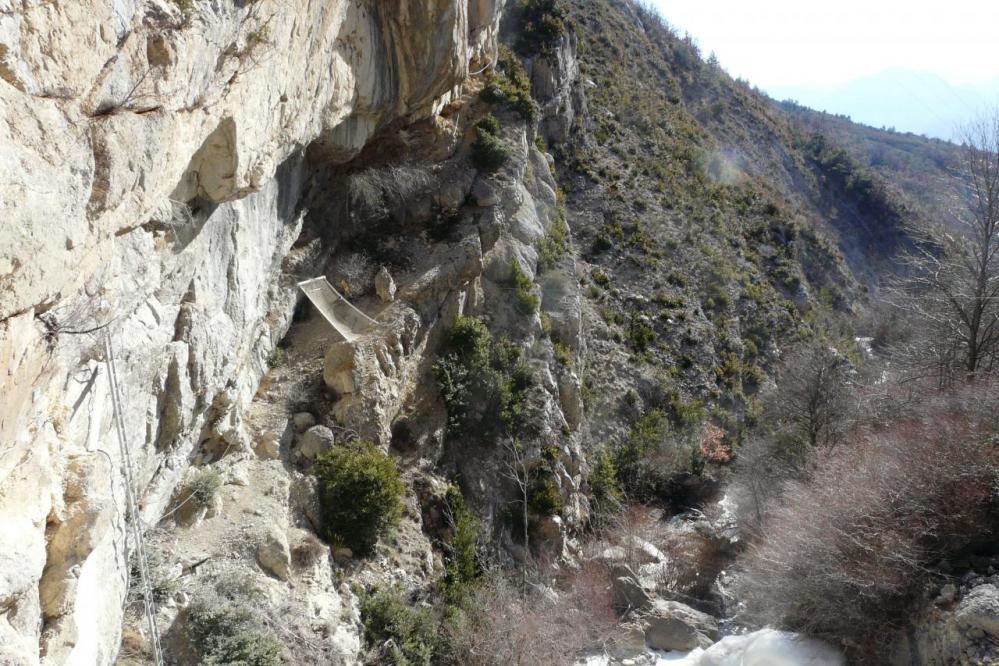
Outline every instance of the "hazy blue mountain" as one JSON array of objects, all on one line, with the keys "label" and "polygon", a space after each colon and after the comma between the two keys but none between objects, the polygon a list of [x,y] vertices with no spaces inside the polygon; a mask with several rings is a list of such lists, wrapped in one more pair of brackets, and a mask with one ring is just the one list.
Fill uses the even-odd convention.
[{"label": "hazy blue mountain", "polygon": [[999,101],[999,78],[971,85],[953,85],[936,74],[900,69],[890,69],[877,74],[852,81],[833,89],[813,88],[805,86],[775,87],[766,91],[777,100],[791,99],[811,108],[849,116],[852,120],[875,127],[884,127],[951,140],[957,138],[959,126]]}]

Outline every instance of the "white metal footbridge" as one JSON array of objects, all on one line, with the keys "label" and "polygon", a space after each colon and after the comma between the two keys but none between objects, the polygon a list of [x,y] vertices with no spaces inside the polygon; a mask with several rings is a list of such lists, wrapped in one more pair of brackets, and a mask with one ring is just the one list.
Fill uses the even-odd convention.
[{"label": "white metal footbridge", "polygon": [[377,323],[352,304],[323,277],[319,277],[297,283],[299,287],[333,328],[349,343],[355,342],[366,329]]}]

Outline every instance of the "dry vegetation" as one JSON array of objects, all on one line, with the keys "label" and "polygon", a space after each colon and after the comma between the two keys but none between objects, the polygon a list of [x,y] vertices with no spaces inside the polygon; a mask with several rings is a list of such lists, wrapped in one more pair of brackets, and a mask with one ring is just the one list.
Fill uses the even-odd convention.
[{"label": "dry vegetation", "polygon": [[754,544],[741,563],[743,574],[737,596],[748,604],[748,611],[757,621],[774,623],[827,638],[851,648],[859,663],[875,663],[885,645],[884,632],[904,626],[925,583],[935,575],[933,568],[939,561],[953,559],[987,539],[996,525],[995,487],[999,452],[995,447],[997,394],[995,382],[967,386],[951,394],[934,394],[908,410],[916,413],[879,429],[860,428],[844,437],[837,447],[817,451],[807,478],[788,482],[780,500],[768,509]]}]

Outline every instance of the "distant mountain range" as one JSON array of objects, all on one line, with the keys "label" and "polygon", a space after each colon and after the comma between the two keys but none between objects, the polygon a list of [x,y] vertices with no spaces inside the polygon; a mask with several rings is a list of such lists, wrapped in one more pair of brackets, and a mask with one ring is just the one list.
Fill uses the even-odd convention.
[{"label": "distant mountain range", "polygon": [[900,69],[890,69],[877,74],[852,81],[833,89],[803,86],[774,87],[766,91],[777,101],[792,100],[814,109],[849,116],[853,121],[879,128],[883,127],[950,140],[959,139],[959,127],[992,106],[999,104],[999,77],[978,84],[954,85],[936,74]]}]

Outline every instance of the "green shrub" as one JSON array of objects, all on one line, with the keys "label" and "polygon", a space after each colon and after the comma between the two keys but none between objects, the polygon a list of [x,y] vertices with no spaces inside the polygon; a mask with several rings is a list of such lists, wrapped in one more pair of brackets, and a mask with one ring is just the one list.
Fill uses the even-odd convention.
[{"label": "green shrub", "polygon": [[530,390],[535,384],[534,374],[526,363],[520,362],[508,373],[499,373],[499,391],[498,400],[500,407],[500,418],[503,428],[504,434],[513,435],[521,434],[527,430],[528,408],[527,398]]},{"label": "green shrub", "polygon": [[483,89],[480,94],[480,98],[490,104],[504,104],[521,115],[524,120],[533,125],[537,118],[537,106],[531,95],[530,88],[530,81],[518,58],[507,48],[501,46],[496,70],[490,74]]},{"label": "green shrub", "polygon": [[433,370],[448,412],[448,438],[474,433],[481,437],[519,433],[529,426],[527,415],[527,397],[536,380],[528,365],[521,360],[519,347],[501,340],[494,346],[491,334],[480,320],[469,317],[459,317],[451,331]]},{"label": "green shrub", "polygon": [[285,353],[284,349],[280,347],[276,347],[272,352],[268,358],[268,364],[270,368],[277,368],[283,366],[285,362]]},{"label": "green shrub", "polygon": [[530,315],[535,313],[538,309],[540,305],[540,298],[534,289],[534,284],[522,269],[517,259],[511,259],[511,279],[515,292],[515,302],[517,311],[525,315]]},{"label": "green shrub", "polygon": [[453,486],[447,492],[447,505],[452,524],[453,533],[447,547],[447,555],[445,559],[445,569],[441,584],[441,590],[446,603],[451,606],[460,607],[468,598],[481,572],[477,554],[477,547],[479,535],[479,523],[468,508],[460,491]]},{"label": "green shrub", "polygon": [[206,468],[197,472],[193,478],[187,482],[183,495],[196,507],[207,508],[213,505],[222,485],[221,476],[215,470]]},{"label": "green shrub", "polygon": [[388,587],[360,594],[360,609],[367,642],[373,646],[391,641],[388,650],[383,653],[384,662],[393,666],[428,666],[432,665],[437,640],[438,624],[432,613],[425,609],[414,609],[407,606],[401,592],[397,588]]},{"label": "green shrub", "polygon": [[486,115],[475,124],[476,138],[471,147],[471,158],[476,167],[485,171],[495,171],[504,165],[510,157],[510,150],[500,136],[500,126],[498,120],[493,115]]},{"label": "green shrub", "polygon": [[555,341],[553,344],[553,349],[555,358],[563,367],[570,368],[572,367],[572,351],[568,346],[560,341]]},{"label": "green shrub", "polygon": [[478,318],[466,316],[459,316],[450,330],[446,344],[448,351],[457,354],[466,364],[486,366],[489,362],[492,345],[492,336],[485,324]]},{"label": "green shrub", "polygon": [[555,267],[559,260],[567,254],[569,248],[568,227],[561,212],[559,217],[550,227],[539,243],[538,248],[538,271],[546,271]]},{"label": "green shrub", "polygon": [[371,443],[358,443],[350,446],[338,447],[318,457],[313,468],[319,482],[319,496],[325,529],[330,539],[342,543],[358,555],[370,554],[380,537],[398,522],[402,514],[405,487],[395,462]]},{"label": "green shrub", "polygon": [[677,477],[690,472],[693,467],[695,450],[691,442],[674,431],[669,416],[661,409],[651,409],[634,423],[628,436],[613,452],[613,462],[617,470],[621,485],[631,498],[640,501],[670,498],[672,481]]},{"label": "green shrub", "polygon": [[617,469],[612,456],[606,449],[602,449],[594,456],[593,465],[587,478],[590,489],[595,511],[598,516],[614,512],[620,504],[622,497]]},{"label": "green shrub", "polygon": [[606,288],[610,285],[610,279],[601,269],[597,268],[593,268],[591,271],[591,278],[593,279],[594,283],[601,287]]},{"label": "green shrub", "polygon": [[671,397],[670,406],[674,422],[678,427],[688,427],[698,425],[704,422],[708,415],[707,409],[705,407],[703,401],[694,399],[689,401],[684,400],[677,392]]},{"label": "green shrub", "polygon": [[284,646],[279,640],[263,630],[253,610],[253,599],[236,594],[230,597],[203,592],[188,605],[184,627],[186,636],[191,646],[201,658],[199,663],[209,666],[280,666],[283,662],[281,656]]},{"label": "green shrub", "polygon": [[644,317],[638,313],[633,313],[630,319],[627,333],[629,344],[633,350],[640,353],[646,351],[656,338],[655,332],[648,323]]},{"label": "green shrub", "polygon": [[568,9],[563,0],[520,0],[518,4],[522,19],[521,32],[517,49],[526,55],[533,55],[541,53],[549,54],[563,34],[569,29],[569,18]]},{"label": "green shrub", "polygon": [[501,132],[501,125],[498,119],[493,115],[489,114],[478,120],[475,125],[475,129],[480,132],[494,136],[499,136]]},{"label": "green shrub", "polygon": [[216,650],[207,656],[203,662],[203,666],[276,666],[285,663],[280,657],[284,646],[274,637],[251,631],[244,631],[229,636],[220,642]]},{"label": "green shrub", "polygon": [[554,516],[560,513],[562,509],[562,498],[550,468],[544,465],[540,465],[534,469],[528,491],[528,509],[531,514],[545,517]]}]

